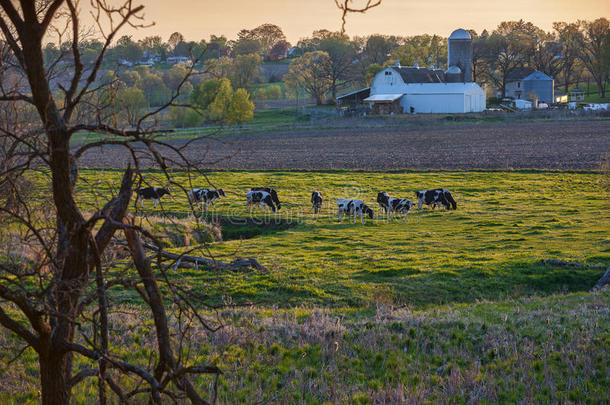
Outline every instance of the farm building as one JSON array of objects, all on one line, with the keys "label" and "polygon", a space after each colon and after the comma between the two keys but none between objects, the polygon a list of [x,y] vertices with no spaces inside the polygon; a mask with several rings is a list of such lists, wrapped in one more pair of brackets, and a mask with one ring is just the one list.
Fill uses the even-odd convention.
[{"label": "farm building", "polygon": [[448,70],[421,68],[417,65],[410,67],[402,67],[398,63],[394,66],[388,67],[376,74],[370,86],[370,96],[362,100],[372,105],[373,112],[382,114],[397,113],[460,113],[479,112],[484,110],[486,106],[485,93],[477,84],[471,81],[472,41],[469,33],[461,28],[452,33],[448,40],[449,44],[448,58],[449,66]]},{"label": "farm building", "polygon": [[516,69],[509,73],[506,78],[505,96],[516,99],[533,99],[534,93],[537,101],[544,102],[549,104],[554,102],[554,80],[550,77],[542,72],[529,67]]}]

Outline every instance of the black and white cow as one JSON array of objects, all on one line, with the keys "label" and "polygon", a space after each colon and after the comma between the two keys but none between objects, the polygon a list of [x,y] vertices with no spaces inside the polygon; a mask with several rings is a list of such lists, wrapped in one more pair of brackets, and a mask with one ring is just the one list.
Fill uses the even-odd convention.
[{"label": "black and white cow", "polygon": [[381,209],[386,211],[388,222],[392,214],[396,212],[403,214],[403,222],[407,221],[406,220],[406,216],[411,209],[413,205],[411,201],[407,199],[394,198],[389,196],[387,192],[378,193],[377,201],[380,205]]},{"label": "black and white cow", "polygon": [[361,217],[361,221],[364,225],[364,215],[367,214],[369,218],[373,219],[374,215],[373,211],[361,200],[337,199],[337,206],[338,210],[337,213],[339,222],[343,221],[342,220],[342,214],[353,214],[354,218],[354,223],[356,223],[356,219],[359,214]]},{"label": "black and white cow", "polygon": [[281,204],[278,197],[277,192],[273,188],[265,187],[253,187],[252,186],[251,191],[261,191],[269,193],[271,195],[272,199],[276,206],[278,211],[281,209]]},{"label": "black and white cow", "polygon": [[415,192],[418,200],[418,209],[422,209],[422,204],[431,205],[433,210],[438,204],[439,208],[442,204],[448,211],[452,207],[455,211],[457,208],[457,204],[453,197],[448,189],[440,189],[424,190]]},{"label": "black and white cow", "polygon": [[266,205],[270,208],[273,213],[277,213],[276,207],[274,204],[274,200],[271,193],[264,191],[250,191],[246,194],[247,200],[247,205],[251,213],[254,204],[260,203],[261,211],[264,214],[264,206]]},{"label": "black and white cow", "polygon": [[318,214],[319,211],[322,206],[323,202],[323,197],[320,191],[314,191],[312,192],[311,201],[314,212],[314,214]]},{"label": "black and white cow", "polygon": [[164,188],[152,187],[145,187],[147,188],[142,188],[137,191],[138,199],[140,200],[142,208],[144,207],[143,204],[143,199],[152,199],[154,202],[155,209],[156,208],[159,200],[162,196],[166,194],[171,195],[171,194],[168,190]]},{"label": "black and white cow", "polygon": [[226,196],[222,189],[192,189],[189,193],[189,199],[193,202],[198,204],[200,209],[202,209],[202,206],[205,205],[205,210],[207,213],[210,203],[213,207],[215,200],[216,200]]}]

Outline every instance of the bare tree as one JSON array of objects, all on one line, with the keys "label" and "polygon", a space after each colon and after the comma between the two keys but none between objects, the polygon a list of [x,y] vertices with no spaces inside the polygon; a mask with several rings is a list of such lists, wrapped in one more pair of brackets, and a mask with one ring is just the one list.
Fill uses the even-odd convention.
[{"label": "bare tree", "polygon": [[610,68],[610,63],[608,63],[607,55],[606,51],[608,46],[607,44],[610,40],[610,21],[605,18],[600,18],[592,22],[584,21],[579,21],[578,23],[581,29],[579,58],[585,67],[592,76],[598,87],[599,94],[603,99],[605,96],[605,84]]},{"label": "bare tree", "polygon": [[[89,65],[83,61],[79,44],[90,32],[82,27],[77,0],[27,1],[0,0],[0,197],[0,220],[6,225],[0,235],[3,252],[0,256],[0,324],[36,352],[39,364],[42,404],[68,404],[75,386],[90,377],[97,378],[100,404],[108,403],[110,390],[120,403],[142,400],[158,403],[186,398],[197,405],[215,401],[214,394],[206,400],[191,382],[192,375],[209,374],[217,380],[220,370],[211,365],[191,364],[189,358],[182,355],[181,346],[187,337],[185,322],[197,322],[203,330],[214,331],[220,326],[218,318],[208,320],[201,315],[191,296],[164,273],[168,258],[160,248],[161,243],[128,213],[133,191],[144,180],[139,172],[140,161],[145,155],[164,171],[167,183],[186,192],[183,186],[174,182],[168,170],[170,166],[191,170],[193,165],[185,159],[182,150],[158,139],[157,113],[171,106],[177,106],[182,86],[193,72],[191,67],[173,92],[167,103],[143,114],[128,127],[114,126],[113,79],[100,80],[105,55],[120,30],[127,26],[142,27],[142,8],[127,0],[116,7],[105,0],[92,0],[91,5],[103,46]],[[116,287],[126,288],[138,294],[154,322],[156,355],[149,365],[130,363],[116,354],[116,335],[108,324],[114,310],[110,291]],[[132,162],[124,171],[114,197],[85,207],[78,203],[78,160],[85,152],[108,144],[123,146],[132,156]],[[98,140],[79,147],[74,145],[74,136],[79,130],[103,134]],[[44,59],[42,47],[53,38],[61,42],[55,59]],[[119,244],[127,251],[126,263],[117,264],[115,258]],[[74,371],[76,356],[88,366]],[[27,183],[32,179],[42,179],[43,189]],[[154,261],[145,253],[146,245],[155,249]],[[161,285],[172,294],[171,303],[163,296]],[[218,263],[210,258],[203,262],[213,267]],[[137,151],[133,144],[137,142],[145,146]],[[133,384],[121,386],[128,378]],[[40,197],[49,191],[49,198]]]},{"label": "bare tree", "polygon": [[341,32],[340,30],[341,35],[345,34],[345,28],[347,15],[350,13],[364,13],[369,10],[380,5],[383,0],[366,0],[365,4],[353,6],[354,0],[335,0],[336,5],[342,13],[341,17],[342,21]]}]

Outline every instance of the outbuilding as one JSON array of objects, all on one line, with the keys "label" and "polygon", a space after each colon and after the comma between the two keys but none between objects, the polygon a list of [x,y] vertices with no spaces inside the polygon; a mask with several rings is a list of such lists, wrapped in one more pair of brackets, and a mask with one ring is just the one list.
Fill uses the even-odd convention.
[{"label": "outbuilding", "polygon": [[554,80],[549,76],[542,72],[529,67],[516,69],[509,73],[506,77],[505,96],[517,99],[527,99],[538,102],[544,102],[549,104],[554,102]]}]

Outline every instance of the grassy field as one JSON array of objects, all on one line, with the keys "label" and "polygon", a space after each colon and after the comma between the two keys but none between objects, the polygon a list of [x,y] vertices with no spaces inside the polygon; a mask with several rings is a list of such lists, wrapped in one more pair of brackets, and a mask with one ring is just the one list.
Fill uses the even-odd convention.
[{"label": "grassy field", "polygon": [[[503,299],[525,295],[588,290],[602,274],[600,269],[554,267],[541,264],[541,260],[555,258],[594,264],[610,265],[610,248],[608,200],[599,183],[602,175],[589,173],[501,172],[426,172],[396,173],[350,172],[228,171],[208,174],[212,183],[226,191],[228,197],[219,201],[207,220],[223,222],[227,241],[214,243],[210,247],[213,254],[226,255],[234,252],[243,257],[254,257],[270,268],[269,274],[226,274],[220,279],[206,272],[182,270],[176,275],[191,288],[205,287],[212,298],[221,293],[231,295],[234,301],[279,304],[287,307],[306,303],[334,307],[356,307],[381,302],[418,307],[490,299]],[[405,223],[398,219],[389,223],[384,219],[368,220],[365,225],[353,224],[351,218],[338,223],[333,198],[361,198],[378,212],[375,200],[377,191],[387,191],[392,195],[414,199],[413,191],[439,186],[450,188],[458,203],[458,211],[425,210],[412,212]],[[172,197],[163,199],[163,209],[153,210],[150,201],[141,213],[153,229],[165,232],[168,243],[180,251],[181,233],[195,234],[194,218],[189,216],[186,196],[174,188]],[[282,207],[279,215],[261,214],[257,207],[252,216],[262,222],[292,222],[286,226],[263,225],[244,229],[248,216],[244,196],[249,187],[257,185],[273,186],[279,191]],[[105,194],[105,182],[117,180],[115,171],[86,171],[81,175]],[[322,213],[314,219],[309,203],[310,194],[313,189],[322,191],[326,199]],[[157,172],[147,172],[146,182],[156,185],[165,184]],[[207,186],[202,176],[191,180],[193,188]],[[183,174],[177,173],[174,178],[188,189],[190,184]],[[92,195],[83,193],[83,201],[91,201]],[[166,225],[176,219],[181,228]]]},{"label": "grassy field", "polygon": [[[219,381],[218,403],[305,403],[309,404],[448,403],[605,403],[608,398],[610,367],[610,291],[586,293],[604,271],[598,268],[542,265],[540,260],[553,258],[573,260],[592,265],[610,265],[608,198],[599,173],[535,172],[368,172],[228,171],[207,174],[212,183],[227,193],[207,219],[222,222],[225,241],[207,244],[214,255],[256,256],[271,271],[219,274],[203,270],[174,270],[175,281],[213,303],[222,293],[234,303],[254,302],[260,305],[222,310],[217,316],[226,326],[212,335],[199,327],[192,329],[184,353],[197,363],[218,365],[224,372]],[[458,211],[414,211],[405,221],[368,220],[365,225],[347,220],[338,224],[333,206],[335,197],[362,198],[378,211],[374,203],[376,192],[384,189],[392,195],[412,197],[412,190],[439,186],[449,187],[458,203]],[[150,362],[156,340],[147,325],[152,322],[134,297],[119,291],[111,318],[111,334],[122,344],[112,353],[129,361],[144,364]],[[171,198],[164,197],[161,209],[154,209],[148,200],[139,212],[140,223],[162,235],[169,250],[182,251],[195,247],[197,230],[195,218],[189,212],[185,197],[173,186]],[[0,363],[5,371],[0,379],[0,403],[38,403],[38,379],[36,357],[31,347],[8,366],[21,344],[2,328],[0,332]],[[117,184],[119,171],[82,170],[77,192],[83,207],[88,210],[103,202]],[[273,185],[279,192],[282,205],[281,215],[246,213],[244,193],[253,185]],[[94,378],[77,387],[72,402],[86,405],[96,393]],[[315,188],[327,197],[323,212],[314,219],[309,206],[309,194]],[[207,186],[203,176],[189,180],[179,171],[174,178],[188,188]],[[160,186],[166,183],[157,171],[145,172],[147,182]],[[212,381],[203,376],[194,382],[200,392],[210,391]],[[75,369],[85,366],[76,356]],[[41,196],[45,191],[34,186],[33,191]]]}]

